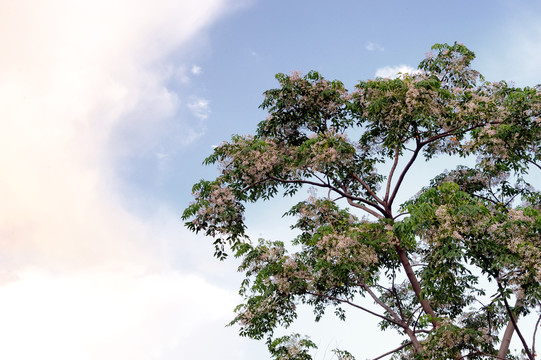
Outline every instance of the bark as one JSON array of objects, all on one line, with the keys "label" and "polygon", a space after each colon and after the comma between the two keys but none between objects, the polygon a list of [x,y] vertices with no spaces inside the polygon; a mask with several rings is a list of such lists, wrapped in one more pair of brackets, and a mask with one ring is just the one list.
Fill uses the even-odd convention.
[{"label": "bark", "polygon": [[438,323],[436,320],[436,316],[429,302],[420,295],[422,290],[420,285],[415,274],[407,256],[406,251],[399,245],[394,245],[402,265],[410,282],[411,286],[417,297],[425,313],[431,316],[431,322],[435,329],[438,327]]},{"label": "bark", "polygon": [[423,352],[423,348],[422,345],[417,338],[413,331],[408,327],[406,327],[405,330],[406,333],[410,339],[417,353],[420,354]]},{"label": "bark", "polygon": [[[513,323],[514,322],[510,319],[507,326],[497,355],[499,359],[500,358],[506,358],[509,348],[511,340],[515,330]],[[517,296],[517,301],[516,299],[515,307],[523,305],[522,304],[522,298]],[[515,322],[517,321],[518,317],[514,315]]]},{"label": "bark", "polygon": [[517,323],[515,319],[515,315],[513,313],[511,308],[508,303],[499,279],[498,277],[497,280],[498,288],[499,290],[503,301],[508,315],[513,326],[516,331],[518,336],[520,339],[523,346],[523,348],[529,360],[535,360],[534,356],[530,350],[526,341],[517,325]]}]

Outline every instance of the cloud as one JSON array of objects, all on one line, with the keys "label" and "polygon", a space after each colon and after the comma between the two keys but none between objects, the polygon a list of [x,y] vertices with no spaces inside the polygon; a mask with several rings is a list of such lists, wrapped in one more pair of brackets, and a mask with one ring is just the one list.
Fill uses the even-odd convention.
[{"label": "cloud", "polygon": [[[221,329],[229,318],[223,315],[229,313],[237,301],[232,294],[202,281],[199,277],[171,272],[157,272],[135,276],[129,272],[118,272],[90,269],[75,274],[61,276],[39,269],[28,269],[20,273],[20,280],[0,287],[0,315],[3,319],[0,331],[4,343],[0,351],[1,358],[12,359],[124,359],[137,360],[178,358],[180,354],[189,358],[222,358],[218,350],[203,346],[193,335],[212,328]],[[222,347],[228,344],[218,336],[214,341]],[[230,333],[227,341],[238,343]]]},{"label": "cloud", "polygon": [[191,102],[189,104],[188,102],[188,107],[191,111],[193,115],[200,119],[207,119],[210,113],[209,102],[209,101],[203,98],[193,97]]},{"label": "cloud", "polygon": [[195,75],[199,75],[202,74],[202,68],[200,66],[194,65],[193,65],[190,71],[191,73]]},{"label": "cloud", "polygon": [[251,50],[250,52],[250,56],[254,58],[255,59],[257,60],[255,61],[260,61],[261,59],[261,57],[259,53],[255,51]]},{"label": "cloud", "polygon": [[[0,58],[0,80],[1,144],[0,163],[5,172],[0,185],[0,247],[10,261],[18,263],[41,261],[51,264],[85,264],[99,258],[123,256],[110,242],[117,244],[125,239],[138,239],[143,232],[138,220],[123,208],[111,185],[115,180],[115,155],[151,141],[153,129],[163,128],[179,109],[178,95],[166,88],[163,74],[151,65],[182,45],[220,13],[223,5],[220,1],[208,0],[193,6],[186,2],[164,1],[96,1],[91,3],[57,0],[46,4],[36,1],[30,6],[28,2],[3,4],[1,12],[8,15],[2,24],[1,41],[9,46],[8,55]],[[199,102],[197,109],[202,114],[206,110],[204,102]],[[123,136],[124,131],[142,136]],[[131,240],[126,242],[127,247],[133,246]]]},{"label": "cloud", "polygon": [[201,75],[203,72],[201,66],[193,65],[190,69],[184,64],[180,64],[175,67],[172,67],[165,72],[164,76],[171,77],[173,81],[181,85],[186,85],[190,83],[191,79],[190,75]]},{"label": "cloud", "polygon": [[380,45],[376,43],[372,42],[368,42],[365,47],[368,51],[384,51],[384,48]]},{"label": "cloud", "polygon": [[[188,100],[166,86],[172,74],[167,55],[181,50],[200,32],[226,11],[226,2],[221,0],[204,0],[196,2],[160,0],[97,0],[90,2],[63,0],[39,1],[0,2],[0,44],[5,51],[0,60],[0,165],[3,170],[0,183],[0,335],[5,341],[0,350],[0,358],[19,360],[34,359],[170,359],[186,353],[188,357],[200,358],[198,351],[204,351],[206,358],[217,358],[221,353],[208,346],[201,333],[230,317],[234,296],[199,276],[189,275],[172,266],[156,244],[167,247],[170,242],[179,242],[186,233],[175,227],[168,235],[156,229],[162,225],[126,209],[120,190],[117,159],[153,145],[174,119],[182,122],[187,131],[200,132],[199,121],[178,118]],[[208,116],[208,101],[197,98],[193,110],[201,118]],[[216,330],[221,347],[237,338]],[[165,213],[179,226],[178,215],[169,210]]]},{"label": "cloud", "polygon": [[173,75],[172,76],[174,80],[181,84],[188,84],[190,81],[190,77],[188,73],[187,67],[183,64],[179,65],[178,65],[174,71],[172,71]]},{"label": "cloud", "polygon": [[419,73],[419,70],[413,68],[409,66],[402,64],[401,65],[393,66],[387,66],[380,68],[376,69],[375,75],[376,77],[385,78],[395,78],[399,76],[399,74],[406,74],[404,73],[412,74]]}]

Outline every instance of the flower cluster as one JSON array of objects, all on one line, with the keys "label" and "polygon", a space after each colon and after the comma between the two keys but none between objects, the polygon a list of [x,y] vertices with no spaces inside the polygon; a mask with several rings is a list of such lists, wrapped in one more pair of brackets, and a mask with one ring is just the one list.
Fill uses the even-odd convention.
[{"label": "flower cluster", "polygon": [[[199,207],[197,211],[196,216],[192,223],[196,225],[207,223],[217,224],[222,222],[225,220],[229,222],[233,221],[237,214],[232,210],[238,208],[236,200],[230,188],[226,187],[221,187],[216,185],[212,187],[212,189],[208,195],[207,199],[208,205]],[[216,227],[216,233],[227,233],[228,231],[227,227]],[[200,196],[200,192],[195,192],[194,196]]]},{"label": "flower cluster", "polygon": [[302,337],[298,334],[292,334],[294,335],[280,337],[270,342],[269,349],[274,360],[311,360],[312,358],[309,354],[309,349],[318,347],[307,337]]},{"label": "flower cluster", "polygon": [[479,328],[475,329],[469,328],[462,328],[456,325],[449,319],[442,319],[440,327],[425,340],[425,352],[422,354],[428,359],[452,359],[460,357],[467,352],[474,354],[479,351],[479,347],[484,350],[493,351],[493,346],[496,341],[487,328]]},{"label": "flower cluster", "polygon": [[232,142],[223,144],[218,150],[220,153],[219,165],[224,177],[231,177],[239,181],[246,183],[256,183],[265,179],[283,164],[284,153],[284,149],[280,149],[274,141],[267,139],[254,138],[253,136],[236,136]]},{"label": "flower cluster", "polygon": [[332,264],[336,264],[353,261],[358,264],[366,266],[377,263],[378,259],[374,249],[363,244],[357,239],[347,234],[335,234],[328,234],[323,236],[316,246],[320,250],[325,254],[324,259]]}]

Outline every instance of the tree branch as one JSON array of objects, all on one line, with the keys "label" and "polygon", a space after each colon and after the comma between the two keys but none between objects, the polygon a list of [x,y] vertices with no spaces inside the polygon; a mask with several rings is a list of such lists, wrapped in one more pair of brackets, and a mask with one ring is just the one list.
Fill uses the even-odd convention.
[{"label": "tree branch", "polygon": [[[500,357],[504,357],[507,355],[512,337],[515,329],[515,327],[510,319],[509,321],[504,332],[504,333],[498,353],[499,358]],[[517,296],[517,301],[516,299],[515,307],[523,305],[522,304],[522,299]]]},{"label": "tree branch", "polygon": [[498,285],[498,287],[502,296],[506,310],[515,329],[522,343],[524,349],[527,355],[530,360],[535,360],[534,357],[530,351],[526,342],[522,334],[517,325],[517,323],[508,303],[506,298],[503,294],[503,289],[499,281],[497,279]]},{"label": "tree branch", "polygon": [[492,355],[481,351],[473,353],[472,353],[459,357],[458,360],[477,355],[481,355],[496,359],[503,360],[508,360],[508,358],[506,357],[502,357],[498,355]]},{"label": "tree branch", "polygon": [[526,159],[526,161],[532,164],[541,170],[541,165],[540,165],[533,161],[529,159]]},{"label": "tree branch", "polygon": [[[415,309],[415,310],[411,312],[410,316],[408,317],[406,321],[407,323],[411,323],[411,322],[413,318],[417,312],[418,311],[422,309],[422,306],[420,306]],[[422,314],[421,311],[415,321],[414,326],[414,330],[417,325],[417,323],[419,319]],[[415,329],[414,331],[416,331]]]},{"label": "tree branch", "polygon": [[395,283],[395,275],[396,277],[395,269],[393,268],[392,287],[392,294],[394,295],[398,309],[400,313],[400,316],[403,321],[405,321],[405,318],[401,304],[401,303],[400,299],[396,290]]},{"label": "tree branch", "polygon": [[[340,302],[342,302],[362,310],[371,314],[394,324],[404,329],[404,330],[409,337],[417,352],[420,353],[422,352],[422,346],[414,333],[409,327],[408,325],[399,319],[396,320],[388,318],[382,315],[367,309],[348,300],[341,299],[330,295],[311,292],[307,291],[306,294],[309,294],[315,296],[323,297]],[[387,306],[379,302],[382,302],[378,299],[379,300],[378,304],[382,305],[387,311]],[[390,313],[395,317],[396,313],[390,309]],[[367,290],[374,298],[373,292]],[[365,287],[366,285],[362,286]]]},{"label": "tree branch", "polygon": [[328,298],[328,299],[333,300],[340,302],[345,303],[351,306],[359,309],[369,313],[370,314],[395,324],[401,327],[403,327],[404,326],[400,323],[392,319],[388,318],[383,315],[377,313],[354,303],[348,300],[338,298],[330,295],[306,291],[306,294],[312,295],[312,296]]},{"label": "tree branch", "polygon": [[313,175],[311,176],[313,176],[320,181],[322,182],[320,183],[325,183],[324,180],[319,177],[316,172],[312,170],[308,170],[309,173]]},{"label": "tree branch", "polygon": [[396,151],[394,161],[388,177],[388,178],[384,200],[388,203],[391,184],[392,178],[397,167],[399,158],[399,151],[398,146],[395,151]]},{"label": "tree branch", "polygon": [[535,357],[536,351],[535,353],[535,348],[536,336],[539,325],[541,321],[541,315],[540,315],[537,320],[533,334],[532,345],[532,352],[534,355]]},{"label": "tree branch", "polygon": [[417,139],[418,145],[409,161],[408,162],[400,175],[396,184],[394,188],[391,196],[387,204],[388,210],[390,211],[392,204],[394,201],[400,187],[404,179],[406,174],[415,161],[422,147],[422,146]]},{"label": "tree branch", "polygon": [[401,319],[399,315],[391,308],[386,304],[382,302],[366,284],[362,283],[358,284],[364,288],[377,304],[384,308],[387,312],[391,314],[394,319],[405,329],[407,326],[403,319]]},{"label": "tree branch", "polygon": [[268,180],[270,178],[264,178],[262,179],[257,181],[253,183],[246,186],[239,191],[243,192],[251,188],[256,185],[264,182]]},{"label": "tree branch", "polygon": [[362,185],[365,189],[380,205],[385,206],[385,202],[379,198],[367,184],[360,178],[356,174],[352,173],[350,173],[351,176]]},{"label": "tree branch", "polygon": [[[311,185],[322,188],[328,188],[340,195],[350,200],[354,200],[359,201],[376,209],[381,213],[384,214],[384,209],[376,204],[365,199],[353,196],[331,185],[323,183],[318,183],[313,181],[307,180],[288,180],[279,178],[269,174],[268,178],[275,181],[282,183],[286,183],[303,184]],[[365,210],[373,215],[375,214],[371,211]],[[363,210],[368,208],[362,207]],[[378,214],[378,218],[382,217]]]},{"label": "tree branch", "polygon": [[383,358],[384,357],[394,353],[401,350],[406,347],[412,344],[412,342],[410,341],[388,352],[377,357],[371,360],[378,360]]},{"label": "tree branch", "polygon": [[387,312],[391,314],[396,321],[400,323],[400,325],[404,330],[409,337],[417,352],[420,353],[422,352],[422,345],[418,340],[414,332],[404,320],[404,319],[400,318],[397,313],[393,310],[386,304],[379,299],[370,288],[370,287],[363,283],[359,284],[367,291],[377,304],[384,308]]},{"label": "tree branch", "polygon": [[403,216],[407,215],[410,213],[408,212],[403,212],[393,217],[393,220],[395,220],[400,217]]},{"label": "tree branch", "polygon": [[379,219],[380,219],[384,218],[382,217],[384,216],[370,209],[363,205],[353,202],[353,200],[347,197],[346,197],[349,205],[359,208],[369,213]]},{"label": "tree branch", "polygon": [[452,135],[459,135],[464,134],[472,130],[488,124],[493,125],[501,124],[503,122],[501,121],[490,121],[488,122],[474,125],[470,127],[460,131],[457,131],[457,129],[452,129],[436,135],[420,143],[422,147],[423,146],[429,143],[437,140],[444,137]]},{"label": "tree branch", "polygon": [[429,302],[421,296],[422,289],[413,270],[406,253],[404,249],[399,245],[395,245],[395,248],[399,257],[401,263],[405,271],[412,288],[416,295],[419,301],[421,306],[426,314],[430,315],[432,324],[434,328],[438,328],[438,323],[436,319],[436,316]]}]

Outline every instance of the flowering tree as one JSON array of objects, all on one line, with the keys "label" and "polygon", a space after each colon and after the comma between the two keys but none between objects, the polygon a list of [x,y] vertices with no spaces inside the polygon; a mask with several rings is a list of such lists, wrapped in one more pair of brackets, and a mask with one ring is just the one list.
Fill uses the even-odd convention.
[{"label": "flowering tree", "polygon": [[[269,114],[254,136],[236,136],[216,148],[205,164],[218,164],[220,175],[213,181],[202,181],[193,186],[195,201],[183,212],[188,228],[214,238],[215,256],[223,260],[229,251],[241,259],[240,271],[246,274],[240,292],[246,301],[237,307],[233,324],[239,324],[241,335],[265,340],[274,359],[311,359],[310,350],[316,344],[298,334],[275,338],[275,329],[288,327],[297,317],[296,306],[301,303],[313,307],[317,321],[330,306],[342,321],[350,311],[361,311],[380,320],[380,329],[396,331],[404,337],[403,342],[377,359],[389,355],[397,359],[510,359],[509,342],[515,333],[520,340],[522,356],[534,360],[535,334],[529,340],[519,325],[521,318],[540,311],[541,291],[541,194],[525,180],[541,174],[541,87],[516,88],[504,82],[488,82],[469,66],[475,55],[462,44],[436,44],[414,74],[401,74],[398,78],[361,81],[351,93],[338,81],[328,81],[315,72],[276,76],[281,87],[266,91],[262,106]],[[298,193],[302,187],[322,189],[326,196],[320,197],[313,191],[286,213],[295,218],[295,238],[288,242],[258,240],[255,244],[248,238],[244,221],[245,204]],[[439,155],[476,158],[478,164],[438,174],[405,204],[395,204],[398,195],[406,190],[402,184],[416,161],[431,161]],[[337,359],[355,359],[348,351],[336,349]],[[390,169],[384,173],[378,172],[377,165]],[[362,298],[369,298],[374,304],[368,307]]]}]

